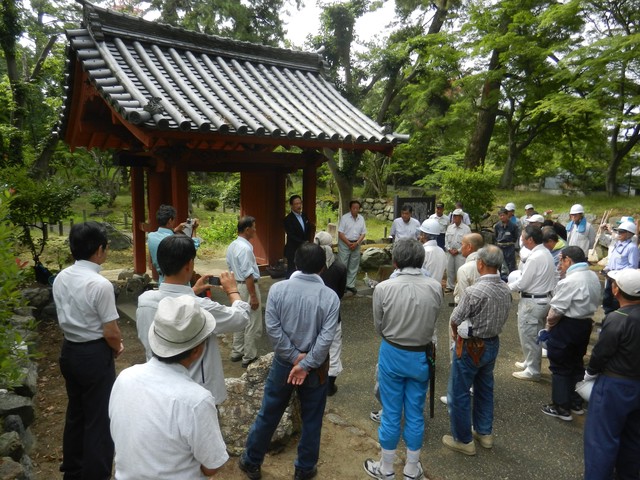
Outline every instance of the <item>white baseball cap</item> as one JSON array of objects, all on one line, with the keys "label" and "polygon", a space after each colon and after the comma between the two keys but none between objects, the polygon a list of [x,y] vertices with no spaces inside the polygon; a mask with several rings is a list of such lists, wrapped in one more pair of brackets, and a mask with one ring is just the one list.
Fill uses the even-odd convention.
[{"label": "white baseball cap", "polygon": [[530,204],[526,204],[528,205],[525,205],[525,210],[534,209],[534,205]]},{"label": "white baseball cap", "polygon": [[458,208],[458,209],[453,210],[452,215],[457,215],[462,216],[464,212],[463,211],[463,210]]},{"label": "white baseball cap", "polygon": [[626,294],[636,297],[640,297],[640,270],[633,268],[626,268],[622,270],[615,270],[611,271],[607,274],[609,278],[616,281],[619,288]]},{"label": "white baseball cap", "polygon": [[575,204],[571,207],[570,212],[570,214],[584,214],[584,207],[580,204]]},{"label": "white baseball cap", "polygon": [[538,214],[535,214],[533,215],[527,219],[528,223],[544,223],[544,218],[542,215]]},{"label": "white baseball cap", "polygon": [[435,219],[427,219],[421,224],[420,229],[422,232],[433,235],[439,235],[441,231],[440,223]]},{"label": "white baseball cap", "polygon": [[150,327],[148,337],[151,349],[158,357],[169,358],[194,348],[211,335],[217,324],[212,314],[200,307],[194,295],[183,295],[178,297],[165,297],[160,301],[153,321]]},{"label": "white baseball cap", "polygon": [[510,202],[506,204],[504,208],[508,211],[515,211],[516,209],[516,207],[514,203]]}]

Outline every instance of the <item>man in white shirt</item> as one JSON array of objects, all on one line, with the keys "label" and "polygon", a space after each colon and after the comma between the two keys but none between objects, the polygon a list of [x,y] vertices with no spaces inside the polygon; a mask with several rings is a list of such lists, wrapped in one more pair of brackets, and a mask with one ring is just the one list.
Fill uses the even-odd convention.
[{"label": "man in white shirt", "polygon": [[436,205],[436,212],[428,218],[437,220],[440,226],[440,232],[437,239],[437,243],[439,247],[445,250],[445,236],[447,227],[450,223],[449,216],[444,214],[444,203],[438,202]]},{"label": "man in white shirt", "polygon": [[538,333],[543,327],[549,308],[549,302],[557,281],[557,274],[553,258],[547,248],[543,244],[543,235],[540,228],[529,225],[522,232],[522,244],[531,250],[529,257],[523,268],[521,277],[509,285],[512,291],[521,291],[521,296],[518,306],[518,330],[524,358],[524,362],[516,362],[516,366],[523,371],[512,372],[512,376],[520,380],[539,381],[541,370],[542,346],[537,341]]},{"label": "man in white shirt", "polygon": [[220,430],[214,398],[211,393],[191,379],[187,370],[202,357],[208,339],[214,332],[216,321],[210,313],[200,307],[196,296],[189,295],[168,297],[161,300],[149,332],[149,341],[154,357],[147,363],[133,366],[122,371],[114,384],[109,404],[109,413],[116,452],[115,461],[117,480],[148,480],[199,479],[210,478],[229,459]]},{"label": "man in white shirt", "polygon": [[412,217],[413,209],[411,205],[403,205],[400,213],[400,217],[395,219],[392,224],[390,235],[393,241],[403,238],[410,238],[417,239],[418,237],[420,224],[418,220]]},{"label": "man in white shirt", "polygon": [[429,276],[437,281],[441,284],[447,264],[447,260],[446,255],[442,249],[437,245],[437,240],[440,230],[440,225],[436,219],[429,219],[424,221],[420,227],[420,240],[423,245],[425,252],[424,262],[422,267],[423,271],[428,272]]},{"label": "man in white shirt", "polygon": [[458,269],[457,276],[457,281],[454,290],[454,303],[458,304],[462,295],[467,288],[475,283],[480,276],[476,265],[477,255],[477,251],[484,246],[484,240],[481,234],[475,233],[471,233],[464,236],[462,240],[461,254],[465,259],[465,263]]},{"label": "man in white shirt", "polygon": [[350,211],[341,217],[338,230],[338,253],[339,259],[343,264],[347,266],[347,282],[346,289],[355,295],[357,291],[355,285],[356,279],[361,259],[360,246],[364,240],[367,232],[364,218],[359,213],[361,206],[360,202],[356,200],[352,200],[349,205]]},{"label": "man in white shirt", "polygon": [[199,305],[217,318],[215,334],[208,338],[204,351],[199,360],[191,365],[189,372],[192,379],[210,391],[214,397],[216,404],[221,404],[227,397],[221,356],[217,341],[217,334],[229,333],[244,330],[249,320],[249,305],[241,299],[234,277],[228,272],[221,272],[220,277],[221,288],[228,294],[231,307],[214,302],[210,298],[197,296],[212,288],[208,282],[210,275],[203,275],[191,288],[189,281],[193,274],[196,251],[191,239],[183,235],[171,235],[161,241],[157,251],[159,263],[165,273],[165,280],[157,290],[149,290],[139,296],[136,314],[136,325],[138,337],[145,348],[147,361],[154,357],[149,341],[149,330],[162,299],[187,295],[196,297]]},{"label": "man in white shirt", "polygon": [[99,273],[107,257],[108,241],[106,229],[102,224],[91,221],[73,225],[69,234],[69,245],[75,263],[61,271],[55,278],[52,289],[59,324],[64,336],[60,357],[60,368],[65,381],[68,400],[63,438],[63,457],[60,469],[64,479],[88,479],[105,480],[111,478],[114,447],[109,430],[108,403],[111,390],[115,377],[115,360],[124,350],[121,333],[117,322],[119,315],[117,311],[113,284]]},{"label": "man in white shirt", "polygon": [[470,227],[462,222],[464,212],[460,209],[457,209],[452,212],[452,223],[447,227],[447,231],[445,237],[445,249],[447,253],[447,285],[445,292],[449,293],[453,291],[456,281],[457,270],[464,264],[464,258],[461,253],[462,238],[471,232]]},{"label": "man in white shirt", "polygon": [[567,246],[579,246],[588,257],[589,249],[593,248],[595,243],[596,232],[591,223],[589,223],[584,215],[584,207],[580,204],[574,204],[570,210],[570,222],[566,225],[567,235]]},{"label": "man in white shirt", "polygon": [[559,270],[564,278],[559,281],[553,297],[550,302],[550,309],[547,316],[545,329],[540,337],[547,336],[546,344],[552,377],[552,403],[542,407],[542,412],[565,421],[572,421],[572,414],[584,415],[582,398],[575,392],[576,383],[584,378],[584,360],[592,330],[592,318],[600,303],[601,295],[601,285],[596,273],[590,270],[584,252],[579,247],[571,246],[562,250],[560,260]]},{"label": "man in white shirt", "polygon": [[238,236],[229,246],[226,253],[226,260],[230,271],[234,273],[241,299],[250,304],[251,309],[249,322],[243,332],[235,332],[233,338],[233,345],[230,359],[233,363],[242,360],[242,367],[246,368],[258,358],[257,341],[262,334],[262,320],[261,295],[258,285],[260,274],[259,270],[250,240],[256,236],[256,219],[251,216],[244,216],[239,219],[237,228]]}]

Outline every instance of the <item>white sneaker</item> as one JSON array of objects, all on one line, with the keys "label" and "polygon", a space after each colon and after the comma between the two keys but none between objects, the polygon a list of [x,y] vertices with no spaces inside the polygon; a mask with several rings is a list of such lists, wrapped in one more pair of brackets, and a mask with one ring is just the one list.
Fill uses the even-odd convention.
[{"label": "white sneaker", "polygon": [[419,461],[417,465],[418,471],[414,476],[409,475],[403,471],[403,480],[423,480],[424,478],[424,474],[422,466],[420,462]]},{"label": "white sneaker", "polygon": [[372,411],[370,414],[370,419],[375,422],[380,423],[383,410],[382,407],[380,410],[376,411]]},{"label": "white sneaker", "polygon": [[521,380],[537,382],[540,380],[540,375],[536,376],[532,375],[525,371],[521,371],[523,372],[513,372],[512,375],[513,377]]},{"label": "white sneaker", "polygon": [[525,363],[523,362],[515,362],[514,364],[516,368],[523,370],[524,370],[525,366]]},{"label": "white sneaker", "polygon": [[380,480],[395,480],[395,474],[394,472],[387,474],[383,473],[381,469],[380,461],[375,461],[371,459],[368,459],[364,461],[363,467],[366,473],[371,477]]}]

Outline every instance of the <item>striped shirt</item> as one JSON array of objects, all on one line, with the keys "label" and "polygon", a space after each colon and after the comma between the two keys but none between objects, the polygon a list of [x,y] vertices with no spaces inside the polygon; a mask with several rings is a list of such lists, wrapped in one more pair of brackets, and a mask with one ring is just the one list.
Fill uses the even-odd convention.
[{"label": "striped shirt", "polygon": [[473,337],[484,338],[491,338],[500,334],[509,314],[512,299],[510,290],[497,273],[480,276],[476,282],[465,290],[458,305],[453,311],[450,318],[451,323],[459,325],[467,319],[472,325]]}]

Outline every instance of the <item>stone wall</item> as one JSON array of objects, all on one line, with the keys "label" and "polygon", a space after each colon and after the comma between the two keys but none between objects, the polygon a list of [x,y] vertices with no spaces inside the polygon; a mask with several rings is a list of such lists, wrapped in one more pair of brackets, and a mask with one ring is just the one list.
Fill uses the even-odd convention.
[{"label": "stone wall", "polygon": [[385,198],[380,198],[376,199],[372,198],[366,198],[361,200],[362,204],[362,213],[365,218],[376,218],[383,221],[393,221],[395,218],[394,214],[393,201]]},{"label": "stone wall", "polygon": [[[23,374],[18,386],[11,391],[0,389],[0,480],[30,480],[35,478],[33,472],[33,465],[29,455],[34,445],[34,438],[31,432],[30,427],[35,418],[33,397],[36,393],[37,381],[37,367],[33,362],[29,362],[23,366]],[[23,309],[11,318],[10,322],[18,328],[22,337],[29,341],[33,341],[33,333],[28,330],[28,325],[33,325],[34,317],[30,315],[30,309]]]}]

